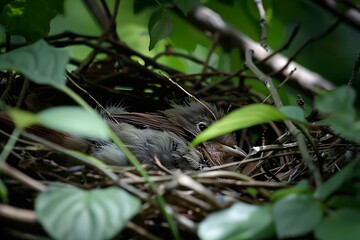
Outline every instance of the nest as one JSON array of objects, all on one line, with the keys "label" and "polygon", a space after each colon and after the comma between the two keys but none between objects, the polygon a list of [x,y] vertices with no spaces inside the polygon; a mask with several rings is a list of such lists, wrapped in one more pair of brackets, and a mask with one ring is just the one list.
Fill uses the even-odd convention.
[{"label": "nest", "polygon": [[[282,123],[271,123],[241,130],[236,133],[241,147],[249,152],[248,158],[222,166],[218,166],[206,171],[192,172],[166,171],[159,166],[158,170],[147,170],[151,180],[156,184],[157,192],[164,198],[177,222],[181,237],[196,239],[197,226],[208,214],[227,207],[236,201],[240,201],[255,204],[268,202],[272,191],[290,186],[304,179],[313,179],[312,174],[300,154],[296,142]],[[262,96],[244,85],[244,69],[232,75],[211,70],[197,75],[185,75],[177,71],[161,65],[156,60],[145,57],[114,40],[109,48],[96,47],[96,51],[106,53],[107,57],[101,60],[91,59],[81,63],[73,62],[78,68],[69,74],[69,85],[91,104],[96,107],[95,99],[104,105],[121,102],[132,111],[151,111],[169,108],[169,100],[185,99],[190,94],[230,110],[264,100],[266,96]],[[121,181],[115,182],[96,168],[81,163],[50,146],[37,143],[24,137],[12,151],[8,164],[42,183],[61,182],[69,184],[85,189],[103,188],[114,185],[119,186],[143,200],[141,210],[116,237],[122,239],[169,239],[171,235],[168,224],[164,219],[154,201],[155,196],[148,184],[133,167],[125,167],[113,166],[113,170]],[[309,118],[311,133],[317,149],[309,144],[310,153],[323,178],[327,178],[340,169],[350,160],[352,155],[360,150],[359,146],[343,139],[326,127],[311,125],[319,116],[314,113]],[[50,87],[30,83],[22,105],[28,110],[35,111],[58,105],[73,104],[66,96]],[[31,221],[19,212],[8,217],[2,216],[2,235],[23,238],[45,234],[36,220]],[[36,192],[28,186],[8,176],[1,175],[9,191],[9,205],[28,210],[30,214],[34,214],[33,207]],[[82,41],[90,46],[91,38],[69,34],[52,37],[49,41],[56,46],[72,45],[77,41]],[[19,75],[15,79],[14,84],[7,96],[7,103],[15,105],[17,93],[23,82],[23,77]],[[223,79],[216,83],[211,83],[205,80],[210,75],[216,75]],[[5,129],[1,129],[1,144],[4,145],[8,137]],[[167,73],[176,83],[171,82],[167,77],[157,73],[158,69]],[[143,65],[133,60],[134,56],[139,57],[144,61]],[[230,167],[236,167],[235,171],[226,170]]]}]

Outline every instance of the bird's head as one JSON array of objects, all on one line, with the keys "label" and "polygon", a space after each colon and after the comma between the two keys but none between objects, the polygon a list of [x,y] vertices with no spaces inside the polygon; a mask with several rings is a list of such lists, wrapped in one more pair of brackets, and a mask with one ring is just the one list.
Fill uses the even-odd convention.
[{"label": "bird's head", "polygon": [[[224,116],[224,111],[218,108],[214,105],[206,102],[189,101],[181,105],[173,105],[172,108],[162,111],[162,112],[168,119],[171,123],[184,130],[187,136],[183,136],[189,140],[193,139],[198,134],[203,131],[209,126],[220,119]],[[207,141],[197,148],[199,149],[207,159],[213,167],[215,165],[220,165],[231,160],[235,157],[240,157],[242,158],[246,156],[245,152],[236,146],[236,139],[235,134],[229,133],[215,139]]]}]

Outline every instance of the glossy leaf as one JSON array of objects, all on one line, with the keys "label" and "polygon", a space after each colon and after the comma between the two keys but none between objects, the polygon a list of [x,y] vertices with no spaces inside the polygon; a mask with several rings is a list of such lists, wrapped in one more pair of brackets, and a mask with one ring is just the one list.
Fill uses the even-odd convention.
[{"label": "glossy leaf", "polygon": [[253,104],[238,109],[230,113],[223,118],[219,121],[213,124],[208,128],[197,136],[192,142],[193,145],[196,145],[200,143],[208,140],[236,130],[245,128],[274,121],[277,121],[287,119],[291,119],[290,117],[284,114],[274,107],[269,105],[263,104]]},{"label": "glossy leaf", "polygon": [[65,67],[69,59],[69,55],[65,49],[51,47],[44,40],[40,40],[33,44],[13,50],[13,51],[0,55],[0,69],[12,69],[22,73],[35,83],[42,84],[48,84],[57,87],[61,87],[65,85],[65,79],[64,75],[65,71]]},{"label": "glossy leaf", "polygon": [[35,205],[36,214],[41,224],[45,229],[53,238],[66,240],[77,239],[97,240],[100,239],[110,239],[122,229],[128,220],[132,218],[139,210],[140,206],[140,201],[136,198],[121,189],[114,187],[103,189],[97,189],[88,191],[69,186],[50,186],[47,190],[43,192],[36,198]]},{"label": "glossy leaf", "polygon": [[3,4],[3,8],[0,14],[0,23],[5,26],[7,34],[12,35],[19,35],[24,37],[28,42],[32,42],[36,41],[41,38],[46,37],[50,29],[50,21],[56,16],[58,12],[63,12],[63,8],[64,0],[15,0]]},{"label": "glossy leaf", "polygon": [[352,177],[353,169],[354,166],[356,165],[356,161],[352,161],[346,166],[341,170],[333,176],[317,189],[315,190],[314,195],[315,198],[324,199],[328,197],[339,188],[340,188],[343,183]]},{"label": "glossy leaf", "polygon": [[108,139],[108,128],[105,122],[101,118],[101,117],[94,112],[90,112],[80,107],[68,106],[64,107],[56,107],[45,110],[37,114],[38,118],[38,123],[49,128],[70,133],[73,134],[91,138],[101,139],[104,140]]},{"label": "glossy leaf", "polygon": [[349,240],[360,239],[360,211],[352,209],[342,209],[338,211],[333,213],[332,213],[326,218],[324,220],[316,230],[315,233],[316,238],[320,240],[339,240],[337,239],[345,240]]},{"label": "glossy leaf", "polygon": [[275,202],[273,206],[272,212],[275,224],[277,235],[280,238],[284,238],[301,236],[306,234],[312,231],[317,227],[320,222],[322,218],[323,212],[320,202],[308,195],[302,194],[291,194]]},{"label": "glossy leaf", "polygon": [[173,29],[172,22],[168,11],[165,7],[161,7],[158,9],[151,15],[148,26],[148,29],[150,37],[149,51],[153,49],[155,45],[159,40],[163,39],[171,34]]},{"label": "glossy leaf", "polygon": [[218,240],[223,239],[255,239],[268,238],[274,235],[274,227],[272,223],[270,205],[258,206],[239,202],[234,204],[230,208],[217,212],[213,213],[208,216],[200,223],[198,231],[198,236],[202,239],[210,240],[214,239]]}]

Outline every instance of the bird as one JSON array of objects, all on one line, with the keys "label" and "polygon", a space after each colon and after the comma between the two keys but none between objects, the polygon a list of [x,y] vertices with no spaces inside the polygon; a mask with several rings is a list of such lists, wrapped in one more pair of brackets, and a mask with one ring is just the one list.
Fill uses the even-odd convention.
[{"label": "bird", "polygon": [[[214,122],[220,119],[225,115],[223,110],[208,102],[190,100],[180,104],[172,104],[171,108],[161,111],[150,113],[127,112],[122,107],[110,107],[108,110],[112,116],[106,120],[110,127],[115,133],[142,163],[154,166],[154,157],[156,156],[164,167],[169,169],[192,170],[201,170],[227,163],[237,158],[243,158],[248,154],[240,148],[236,146],[236,139],[235,134],[229,133],[212,140],[207,141],[201,145],[194,148],[189,148],[189,142],[198,134],[203,131]],[[128,165],[126,158],[120,150],[111,141],[98,146],[94,151],[93,155],[106,163],[118,165]]]},{"label": "bird", "polygon": [[[121,106],[108,106],[105,111],[99,111],[100,114],[112,130],[120,139],[129,150],[133,153],[140,163],[145,164],[151,169],[157,169],[159,164],[163,167],[169,170],[174,170],[179,169],[183,171],[193,170],[198,171],[227,163],[232,161],[236,158],[244,158],[247,154],[240,148],[236,146],[236,138],[233,133],[229,133],[194,147],[189,146],[190,141],[198,134],[225,115],[223,110],[210,103],[203,101],[188,100],[180,104],[172,104],[170,108],[165,110],[154,112],[128,112]],[[67,147],[75,149],[79,148],[84,149],[84,146],[93,145],[89,154],[110,165],[126,166],[130,164],[127,158],[121,150],[111,141],[100,141],[83,138],[66,133],[59,132],[38,126],[27,129],[30,131],[55,142],[63,145],[67,144]],[[5,119],[4,114],[0,115],[0,121]]]}]

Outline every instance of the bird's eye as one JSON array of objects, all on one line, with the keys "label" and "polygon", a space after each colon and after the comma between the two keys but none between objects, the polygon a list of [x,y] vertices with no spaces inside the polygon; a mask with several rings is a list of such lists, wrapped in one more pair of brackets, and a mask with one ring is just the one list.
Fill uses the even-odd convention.
[{"label": "bird's eye", "polygon": [[203,131],[207,128],[207,124],[203,122],[201,122],[197,124],[197,127],[199,131]]}]

